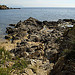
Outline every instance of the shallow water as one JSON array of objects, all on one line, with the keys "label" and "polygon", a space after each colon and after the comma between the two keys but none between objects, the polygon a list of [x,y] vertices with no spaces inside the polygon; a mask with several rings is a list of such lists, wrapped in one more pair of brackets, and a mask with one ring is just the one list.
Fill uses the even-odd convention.
[{"label": "shallow water", "polygon": [[4,10],[0,10],[0,38],[1,38],[5,37],[3,36],[7,34],[5,33],[6,27],[8,27],[10,23],[11,25],[13,22],[13,24],[18,22],[20,20],[24,21],[25,20],[29,18],[29,17],[33,17],[41,21],[45,20],[50,21],[55,20],[53,21],[57,21],[59,19],[75,19],[75,8],[26,8],[22,9],[16,9]]}]

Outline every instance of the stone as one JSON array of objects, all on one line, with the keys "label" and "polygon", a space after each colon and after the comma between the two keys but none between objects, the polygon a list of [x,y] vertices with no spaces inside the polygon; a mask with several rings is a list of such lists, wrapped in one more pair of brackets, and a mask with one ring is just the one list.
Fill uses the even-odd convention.
[{"label": "stone", "polygon": [[[14,28],[8,27],[7,26],[6,32],[13,38],[11,38],[12,42],[18,40],[16,41],[20,40],[20,42],[15,44],[17,44],[17,46],[13,49],[9,51],[12,53],[14,53],[14,56],[18,56],[19,58],[23,58],[22,57],[31,62],[29,66],[25,69],[25,73],[23,74],[32,75],[48,75],[51,70],[55,68],[52,67],[56,65],[53,64],[56,64],[60,55],[62,52],[61,48],[62,49],[65,48],[69,45],[67,45],[68,43],[63,44],[65,43],[63,43],[64,37],[68,37],[65,40],[65,42],[69,39],[68,36],[72,38],[73,39],[74,39],[73,36],[70,35],[71,34],[74,34],[74,31],[73,33],[69,31],[69,30],[67,29],[69,28],[64,28],[61,26],[60,25],[68,24],[72,24],[71,20],[72,21],[74,22],[75,21],[71,19],[69,20],[65,20],[51,21],[47,22],[49,21],[44,21],[42,22],[34,18],[31,17],[26,20],[22,22],[23,21],[20,21],[16,24],[15,24]],[[68,31],[65,36],[64,34],[63,36],[65,29],[66,31],[68,30]],[[6,37],[7,39],[10,38],[9,36]],[[61,70],[59,74],[59,75],[61,74]],[[56,67],[60,68],[59,66]],[[69,32],[71,33],[69,34],[68,33]],[[65,68],[67,68],[66,66]],[[53,74],[55,74],[54,72]]]},{"label": "stone", "polygon": [[25,72],[26,74],[29,75],[33,75],[34,74],[32,70],[27,68],[26,67]]},{"label": "stone", "polygon": [[0,5],[0,9],[8,9],[10,8],[5,5]]},{"label": "stone", "polygon": [[16,26],[16,24],[9,24],[9,26]]},{"label": "stone", "polygon": [[[60,74],[60,75],[66,75],[67,73],[68,75],[74,75],[74,72],[73,69],[69,68],[69,66],[73,68],[74,66],[71,63],[69,64],[69,62],[72,62],[70,61],[66,63],[67,60],[65,59],[65,56],[63,56],[59,58],[55,65],[54,65],[53,70],[51,71],[50,75],[59,75]],[[73,62],[72,63],[73,63]],[[67,67],[67,68],[66,68]],[[70,70],[69,70],[70,69]]]},{"label": "stone", "polygon": [[12,39],[12,37],[8,35],[7,36],[6,34],[5,39]]}]

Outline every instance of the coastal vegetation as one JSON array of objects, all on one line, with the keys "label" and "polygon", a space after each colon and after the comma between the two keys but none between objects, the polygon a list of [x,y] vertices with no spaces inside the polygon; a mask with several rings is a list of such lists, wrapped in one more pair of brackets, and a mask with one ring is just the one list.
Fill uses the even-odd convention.
[{"label": "coastal vegetation", "polygon": [[[17,57],[13,58],[10,52],[5,50],[4,48],[0,48],[0,75],[11,75],[11,72],[15,70],[20,70],[26,68],[29,63],[30,62],[26,61],[27,60],[22,58],[21,60],[19,57]],[[17,71],[16,73],[18,73]]]}]

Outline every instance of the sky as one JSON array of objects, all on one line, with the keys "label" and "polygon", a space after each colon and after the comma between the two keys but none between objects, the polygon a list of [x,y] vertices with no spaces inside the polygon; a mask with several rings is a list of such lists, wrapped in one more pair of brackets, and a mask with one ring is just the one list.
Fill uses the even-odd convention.
[{"label": "sky", "polygon": [[75,0],[0,0],[0,4],[2,5],[6,5],[10,7],[75,7]]}]

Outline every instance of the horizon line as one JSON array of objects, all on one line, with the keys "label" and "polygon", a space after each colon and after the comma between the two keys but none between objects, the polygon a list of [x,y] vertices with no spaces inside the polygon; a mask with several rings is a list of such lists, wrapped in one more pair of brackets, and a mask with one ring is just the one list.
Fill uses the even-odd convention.
[{"label": "horizon line", "polygon": [[12,6],[4,4],[0,4],[1,5],[5,5],[11,8],[11,7],[14,8],[75,8],[75,7],[69,6],[52,6],[54,7],[50,6],[45,6],[47,7],[42,6],[38,7],[39,6]]},{"label": "horizon line", "polygon": [[24,6],[20,7],[22,6],[8,6],[10,7],[14,7],[17,8],[15,7],[24,8],[75,8],[75,7],[38,7],[34,6],[36,7],[32,6],[27,7],[29,6],[22,7]]}]

